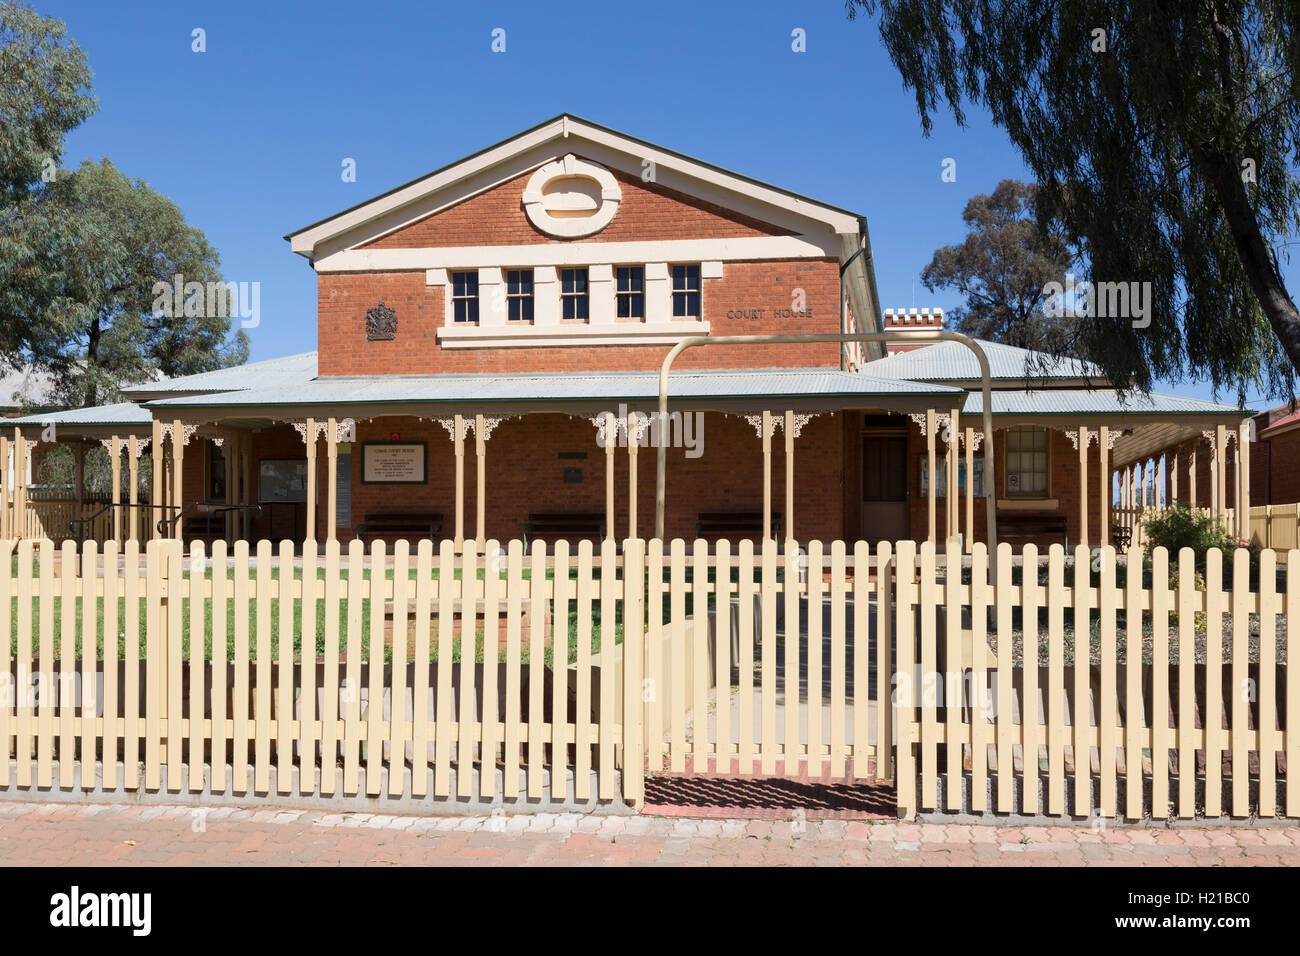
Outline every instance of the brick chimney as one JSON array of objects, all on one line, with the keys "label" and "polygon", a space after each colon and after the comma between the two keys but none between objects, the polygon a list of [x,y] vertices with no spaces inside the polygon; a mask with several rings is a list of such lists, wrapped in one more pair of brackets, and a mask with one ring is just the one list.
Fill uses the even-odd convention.
[{"label": "brick chimney", "polygon": [[[941,308],[909,309],[885,309],[883,313],[884,325],[882,331],[933,330],[942,330],[944,326],[944,314]],[[886,355],[893,355],[934,344],[930,342],[920,342],[913,344],[886,343]]]}]

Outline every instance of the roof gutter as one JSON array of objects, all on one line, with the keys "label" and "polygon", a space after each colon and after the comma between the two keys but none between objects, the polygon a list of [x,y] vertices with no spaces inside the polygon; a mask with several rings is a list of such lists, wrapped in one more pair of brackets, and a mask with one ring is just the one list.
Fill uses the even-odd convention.
[{"label": "roof gutter", "polygon": [[[858,216],[859,230],[857,234],[841,234],[842,253],[841,258],[841,296],[846,293],[860,332],[875,333],[883,330],[883,317],[881,312],[867,221],[864,216]],[[885,353],[882,343],[874,341],[860,342],[867,353],[867,361],[883,358]],[[841,370],[847,370],[847,341],[841,344]],[[849,334],[856,330],[848,328],[843,308],[841,314],[841,334]]]}]

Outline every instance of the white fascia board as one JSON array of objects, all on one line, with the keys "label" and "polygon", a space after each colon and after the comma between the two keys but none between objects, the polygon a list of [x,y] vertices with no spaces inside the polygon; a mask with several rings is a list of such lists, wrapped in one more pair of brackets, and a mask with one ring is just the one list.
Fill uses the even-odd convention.
[{"label": "white fascia board", "polygon": [[715,239],[616,242],[550,243],[533,245],[340,250],[318,260],[315,267],[318,273],[381,271],[419,271],[495,267],[510,268],[641,263],[839,258],[839,238],[829,234],[825,237],[802,236],[750,237]]},{"label": "white fascia board", "polygon": [[565,121],[562,117],[525,135],[508,140],[463,163],[415,181],[395,191],[290,236],[292,251],[311,257],[316,246],[327,239],[352,230],[392,210],[400,208],[447,187],[478,172],[496,165],[520,153],[562,136]]},{"label": "white fascia board", "polygon": [[566,125],[558,121],[509,142],[291,236],[291,250],[309,257],[321,255],[374,240],[571,152],[640,179],[646,160],[654,164],[656,184],[791,231],[806,232],[855,233],[860,229],[857,217],[746,180],[571,120]]}]

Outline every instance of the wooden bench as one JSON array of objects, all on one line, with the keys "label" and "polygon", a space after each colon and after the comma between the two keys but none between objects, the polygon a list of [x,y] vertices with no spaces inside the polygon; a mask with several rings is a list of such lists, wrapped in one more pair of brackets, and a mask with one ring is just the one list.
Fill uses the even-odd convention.
[{"label": "wooden bench", "polygon": [[999,539],[1011,537],[1062,536],[1067,551],[1069,546],[1068,539],[1068,524],[1065,515],[1052,512],[1037,513],[1031,512],[1017,512],[1009,514],[1001,513],[997,515]]},{"label": "wooden bench", "polygon": [[569,540],[593,538],[598,541],[604,538],[605,530],[604,516],[600,514],[578,513],[535,513],[529,515],[523,533],[525,549],[533,539],[547,540],[558,539]]},{"label": "wooden bench", "polygon": [[[757,512],[733,512],[729,513],[698,513],[695,538],[709,539],[737,535],[745,537],[758,537],[763,535],[762,514]],[[769,533],[775,539],[779,538],[780,522],[780,512],[772,512]]]},{"label": "wooden bench", "polygon": [[443,517],[441,513],[423,512],[388,512],[384,513],[367,514],[364,522],[356,529],[356,537],[364,542],[367,538],[412,535],[422,539],[426,537],[437,542],[441,530]]}]

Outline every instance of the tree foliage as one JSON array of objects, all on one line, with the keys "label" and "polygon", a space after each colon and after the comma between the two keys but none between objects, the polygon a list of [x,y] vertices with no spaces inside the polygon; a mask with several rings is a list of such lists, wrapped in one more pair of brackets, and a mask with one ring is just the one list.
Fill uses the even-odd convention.
[{"label": "tree foliage", "polygon": [[922,281],[931,291],[952,287],[966,297],[966,304],[949,312],[950,327],[965,334],[1023,348],[1054,352],[1065,351],[1071,344],[1075,322],[1067,317],[1052,318],[1046,313],[1044,287],[1051,282],[1062,282],[1071,263],[1071,252],[1059,233],[1040,228],[1035,215],[1036,186],[1009,179],[1001,181],[992,193],[972,196],[962,214],[969,233],[960,244],[939,248],[921,274]]},{"label": "tree foliage", "polygon": [[1008,135],[1039,183],[1038,216],[1061,227],[1083,256],[1093,282],[1150,282],[1155,315],[1145,329],[1122,317],[1094,318],[1079,327],[1084,350],[1113,380],[1147,388],[1157,379],[1207,375],[1218,388],[1265,387],[1272,395],[1290,395],[1300,358],[1300,317],[1280,275],[1279,258],[1300,220],[1300,187],[1293,172],[1300,142],[1300,5],[1262,0],[1121,0],[1058,0],[848,0],[848,12],[878,12],[883,45],[914,96],[927,134],[942,107],[964,125],[966,104],[982,106]]},{"label": "tree foliage", "polygon": [[31,364],[54,372],[55,395],[44,397],[76,407],[114,400],[119,386],[161,374],[184,375],[245,361],[248,341],[241,331],[232,336],[229,315],[153,316],[154,285],[184,274],[185,281],[219,281],[219,257],[200,231],[189,224],[172,201],[118,171],[110,161],[85,162],[73,172],[60,168],[65,135],[92,114],[97,104],[89,88],[91,76],[83,51],[65,36],[64,24],[17,3],[0,2],[0,361],[13,366]]}]

